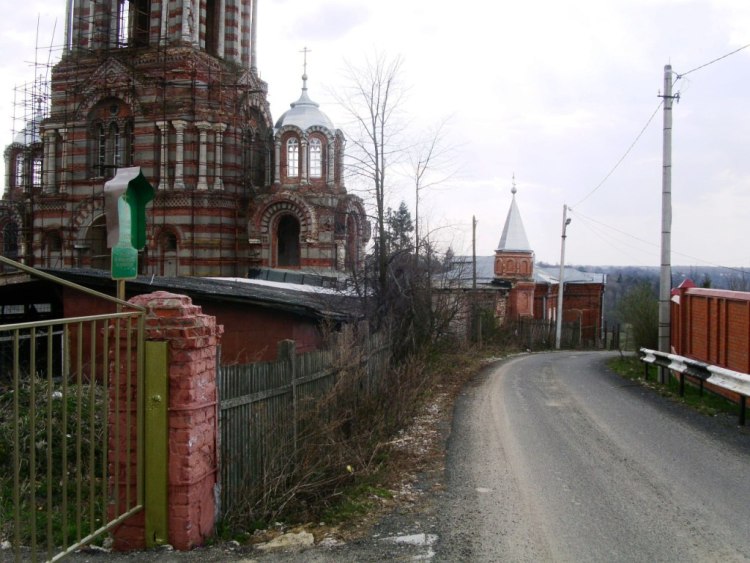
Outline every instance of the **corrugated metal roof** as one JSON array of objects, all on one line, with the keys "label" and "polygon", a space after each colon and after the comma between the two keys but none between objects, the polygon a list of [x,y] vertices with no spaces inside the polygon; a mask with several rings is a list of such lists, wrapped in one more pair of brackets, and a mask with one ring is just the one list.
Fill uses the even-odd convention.
[{"label": "corrugated metal roof", "polygon": [[[438,274],[438,278],[443,277],[450,281],[458,281],[463,285],[472,283],[472,256],[459,256],[454,258],[453,264],[448,273]],[[606,274],[593,272],[587,272],[574,267],[566,266],[564,275],[566,284],[574,284],[597,283],[606,284]],[[494,270],[494,256],[477,256],[477,282],[481,284],[489,284],[495,279]],[[543,267],[535,264],[533,278],[536,283],[543,283],[554,285],[559,284],[559,267]]]},{"label": "corrugated metal roof", "polygon": [[[233,302],[280,310],[308,317],[338,320],[348,320],[359,316],[360,298],[344,291],[330,290],[323,292],[319,286],[275,282],[271,284],[267,281],[242,278],[220,278],[139,276],[134,280],[129,280],[126,285],[128,292],[147,293],[161,290],[187,295],[193,298],[222,302]],[[64,279],[70,280],[85,286],[114,287],[114,282],[107,271],[80,269],[46,270]]]}]

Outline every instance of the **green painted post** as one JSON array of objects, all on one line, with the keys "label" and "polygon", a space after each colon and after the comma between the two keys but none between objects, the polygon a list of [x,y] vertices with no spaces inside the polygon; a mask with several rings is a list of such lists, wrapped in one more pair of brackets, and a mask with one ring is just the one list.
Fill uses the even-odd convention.
[{"label": "green painted post", "polygon": [[130,206],[131,216],[131,243],[134,248],[138,250],[142,250],[146,243],[146,214],[145,207],[154,197],[154,189],[141,172],[129,182],[125,195],[125,198]]},{"label": "green painted post", "polygon": [[145,543],[148,548],[168,543],[168,361],[168,342],[145,341],[145,429],[144,433],[145,447],[145,468],[144,472],[145,484],[145,528],[146,534]]}]

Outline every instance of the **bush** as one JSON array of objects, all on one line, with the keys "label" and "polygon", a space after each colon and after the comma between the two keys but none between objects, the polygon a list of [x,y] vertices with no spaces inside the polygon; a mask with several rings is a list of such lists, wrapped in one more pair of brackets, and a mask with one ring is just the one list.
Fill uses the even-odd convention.
[{"label": "bush", "polygon": [[[49,541],[56,547],[79,535],[83,536],[102,525],[103,449],[104,423],[101,405],[102,396],[99,387],[87,384],[65,386],[43,378],[26,376],[16,390],[8,387],[0,390],[0,540],[11,540],[15,537],[14,510],[14,493],[19,495],[20,526],[18,531],[23,545],[31,544],[33,532],[38,544],[43,545]],[[17,491],[14,476],[15,448],[17,447],[20,481]],[[64,527],[62,509],[64,498],[67,506]],[[82,499],[80,513],[75,509],[78,496]],[[81,530],[76,529],[79,516],[81,520]],[[63,414],[66,419],[66,427],[62,426]],[[75,481],[78,475],[81,480],[80,485]]]},{"label": "bush", "polygon": [[658,348],[658,296],[651,284],[647,283],[642,283],[625,293],[618,307],[624,321],[630,325],[633,339],[636,349],[643,347],[654,349]]}]

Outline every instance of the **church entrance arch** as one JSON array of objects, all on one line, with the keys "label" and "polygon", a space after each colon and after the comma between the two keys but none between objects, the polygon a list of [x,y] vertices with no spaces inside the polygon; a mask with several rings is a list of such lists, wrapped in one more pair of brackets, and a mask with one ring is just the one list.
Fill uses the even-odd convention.
[{"label": "church entrance arch", "polygon": [[287,214],[280,217],[278,221],[276,232],[276,250],[277,258],[276,262],[278,267],[300,267],[300,223],[296,217]]}]

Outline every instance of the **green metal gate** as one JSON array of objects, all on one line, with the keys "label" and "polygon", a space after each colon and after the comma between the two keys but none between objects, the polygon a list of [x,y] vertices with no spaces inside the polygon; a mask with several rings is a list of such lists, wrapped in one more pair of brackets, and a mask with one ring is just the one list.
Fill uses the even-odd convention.
[{"label": "green metal gate", "polygon": [[144,474],[143,451],[144,310],[120,300],[88,289],[22,265],[0,256],[0,262],[26,273],[112,303],[113,313],[97,315],[0,325],[0,542],[10,541],[15,560],[57,560],[83,546],[106,542],[109,530],[143,509]]}]

